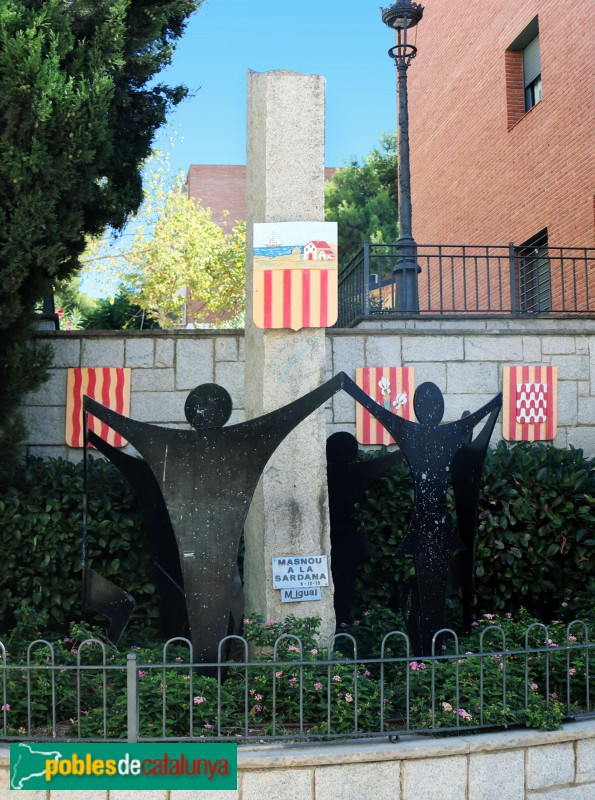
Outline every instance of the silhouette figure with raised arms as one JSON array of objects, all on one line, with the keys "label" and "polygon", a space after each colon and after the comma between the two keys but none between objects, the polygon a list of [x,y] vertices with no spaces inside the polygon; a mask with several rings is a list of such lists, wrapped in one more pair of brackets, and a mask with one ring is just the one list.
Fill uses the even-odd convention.
[{"label": "silhouette figure with raised arms", "polygon": [[[432,382],[422,383],[415,391],[413,405],[418,422],[412,422],[396,415],[379,405],[347,377],[344,382],[344,389],[380,422],[392,436],[405,455],[413,477],[415,494],[413,513],[404,538],[397,552],[414,556],[416,570],[415,583],[404,612],[413,649],[415,655],[431,655],[433,634],[443,627],[443,621],[449,554],[450,549],[464,549],[465,545],[455,530],[447,504],[448,475],[455,457],[462,446],[468,443],[474,429],[481,420],[490,415],[487,425],[493,425],[502,402],[502,393],[498,394],[477,411],[451,423],[441,424],[444,412],[444,398],[439,388]],[[463,490],[464,468],[459,464],[457,471],[458,492]],[[469,487],[473,492],[479,489],[479,481],[474,484],[470,481]],[[474,459],[474,471],[479,467],[479,457]],[[485,444],[484,455],[490,436],[481,440]]]},{"label": "silhouette figure with raised arms", "polygon": [[185,415],[193,430],[175,430],[127,418],[86,396],[83,408],[126,438],[142,456],[150,468],[163,496],[179,552],[194,659],[197,663],[216,663],[219,641],[227,635],[233,581],[240,538],[251,501],[259,479],[268,461],[280,443],[299,423],[341,389],[345,373],[339,373],[326,383],[295,401],[265,415],[239,424],[223,427],[231,415],[232,403],[229,393],[218,384],[204,384],[191,391],[185,403]]}]

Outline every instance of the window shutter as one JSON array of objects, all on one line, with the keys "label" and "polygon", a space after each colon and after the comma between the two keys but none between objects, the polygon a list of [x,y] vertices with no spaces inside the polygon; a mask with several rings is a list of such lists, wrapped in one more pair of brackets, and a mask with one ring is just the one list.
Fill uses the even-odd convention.
[{"label": "window shutter", "polygon": [[523,51],[523,75],[524,87],[530,85],[541,73],[540,57],[539,36],[536,36],[526,47]]}]

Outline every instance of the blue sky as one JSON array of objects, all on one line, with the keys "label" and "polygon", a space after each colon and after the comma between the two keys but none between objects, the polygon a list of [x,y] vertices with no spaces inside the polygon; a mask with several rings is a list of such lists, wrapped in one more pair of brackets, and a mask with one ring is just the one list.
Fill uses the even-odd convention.
[{"label": "blue sky", "polygon": [[[394,34],[382,23],[378,0],[226,0],[206,0],[189,22],[186,32],[178,44],[170,67],[157,77],[168,85],[185,84],[192,94],[169,117],[169,125],[164,137],[158,136],[156,144],[161,149],[168,149],[172,176],[180,172],[185,174],[191,164],[246,164],[246,75],[248,69],[263,72],[276,69],[286,69],[309,74],[322,74],[326,79],[326,166],[341,166],[352,157],[361,158],[377,145],[381,131],[396,131],[396,76],[394,64],[386,53],[394,43]],[[82,276],[82,290],[95,297],[110,295],[115,289],[114,279],[95,271]],[[123,238],[113,246],[116,252],[131,241],[133,225],[125,230]],[[165,143],[169,138],[174,141],[173,150]]]},{"label": "blue sky", "polygon": [[246,73],[249,68],[261,72],[277,69],[323,75],[326,79],[326,166],[340,166],[352,156],[362,157],[376,145],[381,131],[394,131],[396,127],[396,88],[394,63],[387,57],[387,51],[394,43],[394,34],[380,21],[379,0],[252,0],[206,0],[191,20],[175,52],[172,65],[160,76],[169,84],[185,83],[193,93],[170,117],[172,125],[183,140],[175,146],[170,158],[175,171],[186,171],[191,163],[244,164],[246,140]]}]

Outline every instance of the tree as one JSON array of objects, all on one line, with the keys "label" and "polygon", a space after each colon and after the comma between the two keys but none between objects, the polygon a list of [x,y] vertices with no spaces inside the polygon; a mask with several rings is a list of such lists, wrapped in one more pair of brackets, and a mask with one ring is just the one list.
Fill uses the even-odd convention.
[{"label": "tree", "polygon": [[118,282],[121,292],[129,294],[131,301],[146,312],[147,316],[164,329],[178,327],[184,323],[184,309],[190,301],[215,325],[243,325],[245,298],[245,221],[237,222],[229,232],[213,221],[210,210],[187,197],[181,174],[172,180],[167,154],[155,150],[145,167],[146,200],[130,225],[134,239],[130,246],[123,237],[114,241],[106,238],[91,243],[83,260],[87,272],[103,274],[112,285]]},{"label": "tree", "polygon": [[396,242],[398,238],[397,147],[396,134],[385,134],[380,136],[380,149],[375,148],[360,162],[356,159],[352,160],[349,166],[336,172],[333,179],[325,185],[325,218],[338,223],[338,239],[340,266],[344,266],[363,245],[367,240],[378,244]]},{"label": "tree", "polygon": [[53,285],[75,271],[88,234],[99,235],[108,225],[119,230],[142,201],[141,163],[149,154],[156,129],[162,125],[170,108],[182,100],[188,90],[153,82],[158,72],[170,62],[174,44],[181,35],[188,17],[202,0],[3,0],[0,9],[0,256],[0,369],[4,377],[0,385],[0,448],[19,428],[13,411],[23,393],[39,384],[48,360],[47,352],[32,353],[27,346],[34,305]]},{"label": "tree", "polygon": [[128,264],[128,279],[135,302],[165,329],[182,325],[184,304],[190,299],[197,299],[204,311],[209,312],[215,324],[221,323],[223,316],[237,317],[244,309],[245,241],[245,223],[238,223],[228,235],[213,219],[210,211],[188,198],[176,187],[167,193],[162,211],[152,231],[148,233],[141,231],[137,234],[131,251],[124,256]]}]

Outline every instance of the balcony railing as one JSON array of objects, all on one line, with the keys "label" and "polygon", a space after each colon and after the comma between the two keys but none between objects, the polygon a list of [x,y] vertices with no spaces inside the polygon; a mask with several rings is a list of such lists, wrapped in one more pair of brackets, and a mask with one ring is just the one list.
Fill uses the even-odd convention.
[{"label": "balcony railing", "polygon": [[[418,245],[417,262],[420,269],[418,278],[420,314],[450,314],[595,314],[595,248],[564,248],[516,246],[512,243],[507,246],[479,245]],[[399,313],[396,292],[395,268],[400,260],[399,244],[379,245],[367,243],[339,274],[339,313],[337,327],[349,327],[362,317]]]}]

